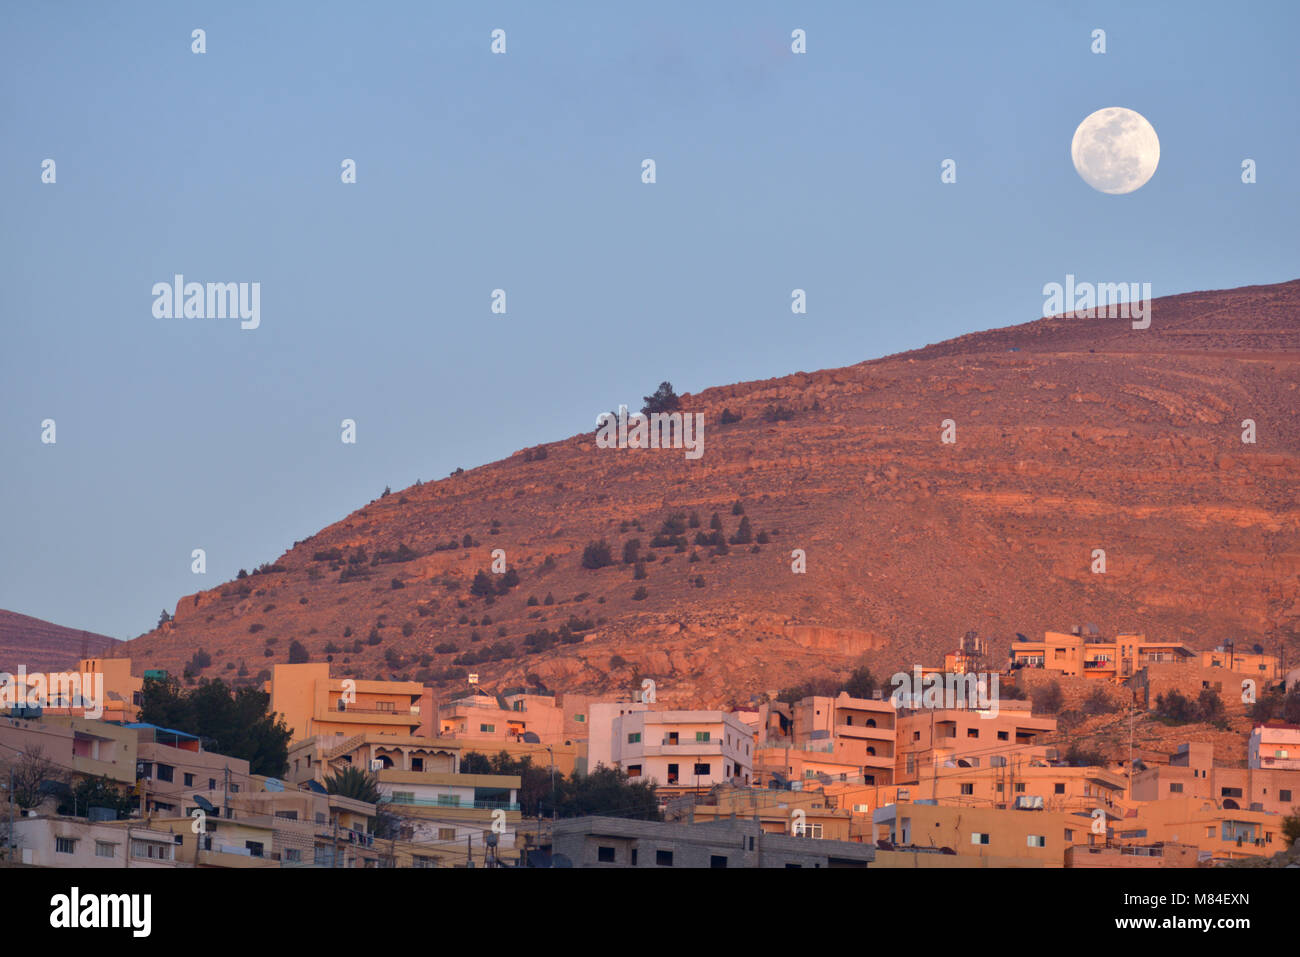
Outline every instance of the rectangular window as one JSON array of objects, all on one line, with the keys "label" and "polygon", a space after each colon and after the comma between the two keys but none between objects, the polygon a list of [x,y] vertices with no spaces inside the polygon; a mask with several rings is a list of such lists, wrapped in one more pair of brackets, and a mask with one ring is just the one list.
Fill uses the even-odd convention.
[{"label": "rectangular window", "polygon": [[708,776],[711,772],[711,764],[707,763],[694,763],[694,774],[697,776]]},{"label": "rectangular window", "polygon": [[1009,732],[1005,731],[998,731],[997,734],[997,739],[1001,741],[1009,740]]},{"label": "rectangular window", "polygon": [[418,757],[414,757],[411,759],[412,771],[417,772],[424,772],[424,762],[423,758]]},{"label": "rectangular window", "polygon": [[414,804],[414,792],[398,791],[394,791],[391,798],[392,803],[403,804]]},{"label": "rectangular window", "polygon": [[68,854],[73,854],[75,850],[76,839],[61,837],[56,837],[56,845],[55,849],[57,853]]},{"label": "rectangular window", "polygon": [[1180,782],[1171,782],[1169,787],[1170,793],[1183,793],[1183,784]]},{"label": "rectangular window", "polygon": [[480,723],[480,733],[495,733],[495,725],[487,723]]},{"label": "rectangular window", "polygon": [[639,763],[634,765],[629,765],[627,769],[627,774],[629,778],[639,777],[642,772],[642,767]]},{"label": "rectangular window", "polygon": [[599,846],[597,858],[598,862],[603,863],[615,863],[615,848],[611,846]]},{"label": "rectangular window", "polygon": [[292,863],[301,863],[302,859],[302,854],[301,849],[293,848],[289,848],[285,850],[285,862]]},{"label": "rectangular window", "polygon": [[210,778],[208,784],[209,790],[212,791],[216,789],[216,778]]},{"label": "rectangular window", "polygon": [[675,763],[670,763],[667,768],[668,778],[668,784],[677,784],[679,779],[679,765]]},{"label": "rectangular window", "polygon": [[157,776],[160,781],[173,782],[174,778],[174,769],[172,766],[159,763],[157,766]]},{"label": "rectangular window", "polygon": [[461,803],[461,796],[458,794],[441,794],[437,795],[437,806],[442,806],[459,807]]},{"label": "rectangular window", "polygon": [[194,774],[190,773],[184,773],[183,778],[183,782],[184,786],[189,787],[193,786],[194,782]]},{"label": "rectangular window", "polygon": [[585,714],[578,714],[574,716],[574,721],[581,723],[585,723]]},{"label": "rectangular window", "polygon": [[666,850],[656,850],[656,866],[673,866],[673,852]]},{"label": "rectangular window", "polygon": [[100,841],[96,841],[96,847],[95,856],[99,858],[114,858],[116,851],[116,844],[110,842]]},{"label": "rectangular window", "polygon": [[638,851],[636,848],[632,848],[630,852],[630,864],[633,866],[637,866],[638,862]]},{"label": "rectangular window", "polygon": [[962,795],[973,795],[973,783],[962,783],[960,786]]},{"label": "rectangular window", "polygon": [[979,736],[979,732],[977,728],[972,727],[967,729],[967,738],[977,739]]},{"label": "rectangular window", "polygon": [[245,844],[246,849],[250,852],[251,856],[259,858],[263,856],[264,846],[262,842],[246,841]]},{"label": "rectangular window", "polygon": [[1065,784],[1062,782],[1055,782],[1054,785],[1054,794],[1065,794]]},{"label": "rectangular window", "polygon": [[1046,848],[1045,836],[1039,835],[1027,835],[1027,847]]},{"label": "rectangular window", "polygon": [[629,733],[627,736],[627,740],[629,744],[639,743],[641,740],[641,735],[640,731],[635,733]]},{"label": "rectangular window", "polygon": [[380,712],[394,712],[394,703],[386,701],[376,702],[376,710]]},{"label": "rectangular window", "polygon": [[172,860],[173,844],[148,840],[132,839],[131,844],[131,856],[138,859],[155,860]]},{"label": "rectangular window", "polygon": [[695,738],[696,742],[706,743],[711,741],[711,737],[710,732],[706,731],[696,731]]},{"label": "rectangular window", "polygon": [[988,845],[990,842],[990,836],[986,833],[973,832],[971,835],[971,845]]},{"label": "rectangular window", "polygon": [[456,841],[456,831],[454,827],[438,827],[438,840],[443,841]]},{"label": "rectangular window", "polygon": [[718,855],[710,855],[710,868],[727,868],[727,860],[726,856]]},{"label": "rectangular window", "polygon": [[1292,801],[1292,791],[1288,789],[1281,789],[1279,792],[1279,802],[1288,803]]}]

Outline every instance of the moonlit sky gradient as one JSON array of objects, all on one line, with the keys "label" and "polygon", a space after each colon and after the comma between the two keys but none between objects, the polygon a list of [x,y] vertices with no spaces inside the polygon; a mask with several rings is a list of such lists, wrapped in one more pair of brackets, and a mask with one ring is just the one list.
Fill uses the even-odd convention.
[{"label": "moonlit sky gradient", "polygon": [[[0,607],[124,638],[146,630],[181,597],[259,564],[380,494],[593,428],[596,415],[672,381],[679,391],[845,365],[1041,315],[1043,284],[1065,279],[1151,282],[1154,295],[1288,280],[1300,276],[1297,4],[1067,4],[658,3],[106,4],[85,1],[0,8],[0,529]],[[1161,137],[1161,166],[1149,184],[1129,196],[1106,196],[1085,185],[1071,165],[1070,138],[1084,116],[1112,104],[1142,112]],[[195,281],[261,281],[262,328],[243,332],[234,321],[154,320],[150,287],[178,272]],[[492,288],[508,290],[508,316],[489,314]],[[807,289],[809,315],[790,314],[790,291]],[[489,54],[489,32],[507,29],[508,54]],[[189,573],[192,548],[207,549],[208,575]],[[358,445],[340,444],[339,422],[357,419]],[[40,421],[57,419],[58,445],[40,444]],[[343,158],[358,161],[358,185],[338,181]],[[1257,160],[1259,184],[1241,185],[1240,162]],[[808,54],[789,53],[793,28],[808,31]],[[657,160],[658,184],[640,184],[640,161]],[[190,53],[192,28],[207,29],[207,54]],[[41,185],[40,162],[56,159],[58,184]],[[1095,27],[1108,31],[1108,53],[1088,52]],[[958,161],[957,184],[939,183],[944,158]]]}]

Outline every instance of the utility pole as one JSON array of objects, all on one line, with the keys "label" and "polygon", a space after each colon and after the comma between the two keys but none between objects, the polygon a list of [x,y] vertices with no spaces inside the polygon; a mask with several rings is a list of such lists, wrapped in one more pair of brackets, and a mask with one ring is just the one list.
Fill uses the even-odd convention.
[{"label": "utility pole", "polygon": [[9,807],[9,845],[11,862],[13,856],[13,852],[16,848],[15,834],[14,829],[14,807],[15,803],[14,796],[14,768],[12,762],[9,767],[9,782],[8,795]]},{"label": "utility pole", "polygon": [[230,774],[230,770],[227,764],[224,769],[223,800],[223,811],[225,818],[229,819],[231,817],[230,813],[229,798]]},{"label": "utility pole", "polygon": [[339,851],[338,842],[338,817],[336,810],[333,822],[333,846],[331,860],[331,867],[337,867]]}]

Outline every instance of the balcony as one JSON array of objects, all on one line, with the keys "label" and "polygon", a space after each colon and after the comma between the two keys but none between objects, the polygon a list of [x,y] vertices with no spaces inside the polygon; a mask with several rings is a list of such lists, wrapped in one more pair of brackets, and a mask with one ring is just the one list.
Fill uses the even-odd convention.
[{"label": "balcony", "polygon": [[385,797],[381,803],[400,806],[433,807],[449,810],[493,810],[520,811],[520,805],[516,802],[486,801],[488,800],[462,801],[458,803],[449,803],[443,800],[415,798],[405,799],[399,802],[394,801],[392,797]]}]

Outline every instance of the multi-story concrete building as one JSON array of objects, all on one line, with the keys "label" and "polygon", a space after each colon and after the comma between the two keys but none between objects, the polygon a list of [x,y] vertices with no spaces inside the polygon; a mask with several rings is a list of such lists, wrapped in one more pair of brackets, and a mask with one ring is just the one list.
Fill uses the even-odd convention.
[{"label": "multi-story concrete building", "polygon": [[137,740],[135,731],[107,722],[69,716],[42,716],[38,718],[0,717],[0,759],[6,764],[21,760],[20,755],[33,756],[39,754],[58,768],[80,777],[107,777],[116,784],[130,786],[135,784],[136,775]]},{"label": "multi-story concrete building", "polygon": [[169,815],[194,804],[194,796],[199,795],[217,807],[228,806],[230,797],[252,789],[249,761],[203,750],[199,739],[193,735],[144,723],[136,723],[126,726],[137,735],[137,759],[136,780],[142,813]]},{"label": "multi-story concrete building", "polygon": [[965,709],[921,709],[900,711],[896,723],[896,761],[894,775],[895,783],[915,782],[933,776],[934,770],[949,764],[978,768],[994,766],[993,757],[1008,759],[1013,753],[1047,759],[1047,748],[1040,743],[1057,729],[1055,718],[1033,716],[1030,702],[1002,699],[997,712]]},{"label": "multi-story concrete building", "polygon": [[763,832],[759,822],[740,818],[693,824],[639,821],[597,816],[556,821],[552,828],[552,852],[575,867],[720,868],[865,868],[875,859],[875,848],[867,844]]},{"label": "multi-story concrete building", "polygon": [[[733,715],[722,711],[646,710],[642,707],[609,717],[609,765],[621,768],[632,778],[652,781],[669,794],[687,790],[706,790],[719,783],[730,782],[746,785],[752,780],[754,743],[752,727]],[[597,756],[596,727],[593,723],[593,738],[589,745],[592,759]]]},{"label": "multi-story concrete building", "polygon": [[[1073,825],[1073,816],[1061,811],[958,807],[922,802],[905,802],[880,807],[871,812],[872,840],[878,843],[877,866],[896,867],[977,866],[1009,867],[1014,866],[1063,867],[1065,850],[1076,843],[1088,843],[1088,827]],[[917,855],[943,854],[956,859],[950,863]]]},{"label": "multi-story concrete building", "polygon": [[1111,641],[1095,635],[1069,634],[1047,631],[1042,641],[1015,642],[1011,647],[1011,662],[1013,667],[1041,668],[1059,672],[1063,675],[1113,680],[1129,677],[1149,663],[1187,663],[1199,660],[1198,653],[1183,643],[1172,641],[1148,641],[1142,633],[1121,633]]},{"label": "multi-story concrete building", "polygon": [[1273,721],[1257,726],[1252,730],[1248,743],[1248,763],[1251,768],[1295,771],[1300,769],[1300,726]]},{"label": "multi-story concrete building", "polygon": [[77,818],[40,815],[16,820],[13,827],[14,860],[19,863],[44,867],[100,868],[152,868],[177,866],[176,835],[165,827],[141,821],[100,822]]},{"label": "multi-story concrete building", "polygon": [[348,678],[330,678],[329,663],[275,664],[270,681],[263,686],[270,695],[270,710],[281,715],[293,733],[293,742],[316,736],[345,738],[360,734],[377,734],[407,736],[432,736],[434,713],[432,691],[419,682],[373,681]]},{"label": "multi-story concrete building", "polygon": [[1168,798],[1190,797],[1213,800],[1224,810],[1244,809],[1277,814],[1289,814],[1300,802],[1300,762],[1294,769],[1258,767],[1254,763],[1248,768],[1215,767],[1213,745],[1208,743],[1187,743],[1180,746],[1168,763],[1138,771],[1133,777],[1132,798],[1136,801],[1156,801]]},{"label": "multi-story concrete building", "polygon": [[523,693],[498,696],[480,693],[457,698],[439,707],[437,724],[439,736],[487,742],[526,742],[554,746],[572,742],[572,738],[566,736],[566,714],[553,696]]}]

